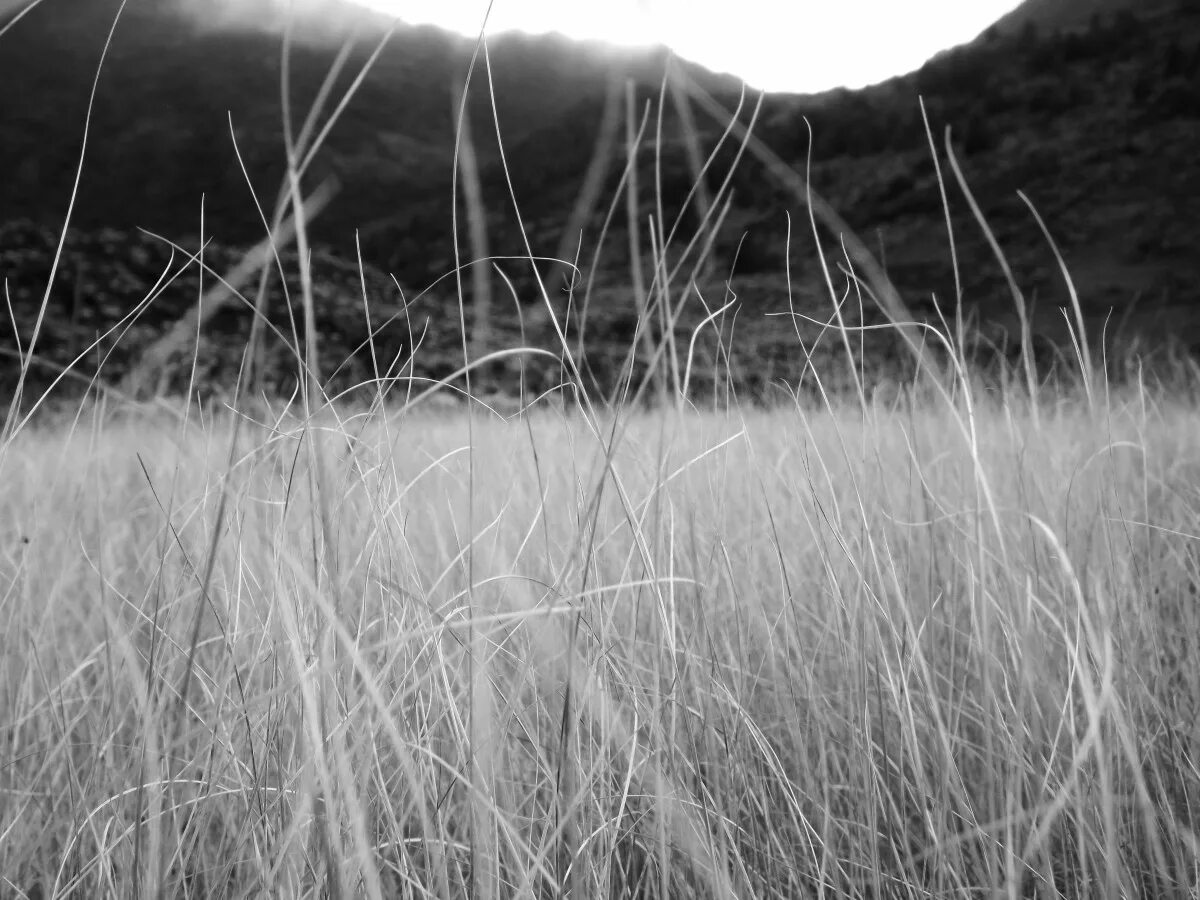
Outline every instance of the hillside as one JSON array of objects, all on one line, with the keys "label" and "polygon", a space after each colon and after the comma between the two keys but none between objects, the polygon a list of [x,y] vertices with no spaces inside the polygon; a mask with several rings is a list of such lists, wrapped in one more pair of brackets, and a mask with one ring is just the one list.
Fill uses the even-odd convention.
[{"label": "hillside", "polygon": [[[936,134],[950,126],[965,174],[1035,308],[1034,327],[1048,347],[1066,342],[1059,305],[1067,298],[1051,252],[1016,191],[1029,195],[1065,253],[1093,331],[1146,347],[1200,347],[1200,317],[1192,308],[1200,266],[1193,252],[1200,227],[1200,163],[1192,150],[1200,124],[1200,10],[1181,2],[1169,16],[1095,16],[1079,5],[1027,3],[1026,14],[1069,8],[1088,25],[1080,31],[996,32],[932,60],[919,71],[863,91],[767,98],[755,133],[799,172],[805,171],[811,122],[813,183],[878,252],[915,315],[934,316],[933,297],[952,315],[956,291],[941,203],[917,102],[923,96]],[[72,232],[40,345],[50,373],[145,298],[171,256],[163,244],[136,231],[142,227],[194,249],[202,218],[215,259],[230,259],[264,233],[238,155],[261,202],[270,207],[283,174],[277,35],[191,27],[151,0],[133,0],[100,81]],[[415,372],[442,375],[456,366],[458,308],[443,278],[453,266],[449,201],[453,139],[450,84],[470,59],[471,43],[431,29],[403,29],[394,36],[317,158],[310,183],[335,174],[343,189],[312,229],[332,272],[321,327],[332,360],[365,342],[363,299],[353,261],[361,249],[373,322],[401,309],[423,338]],[[50,0],[6,35],[0,79],[26,87],[0,96],[0,260],[23,341],[31,331],[78,158],[89,87],[115,0],[82,4]],[[610,78],[633,78],[653,136],[664,55],[584,49],[562,38],[505,36],[489,44],[508,168],[535,253],[553,253],[592,151]],[[793,332],[771,317],[799,298],[815,314],[827,307],[803,204],[748,156],[733,175],[733,204],[714,246],[715,271],[700,291],[709,307],[731,287],[739,303],[731,376],[744,389],[761,393],[777,378],[795,378],[803,361]],[[596,383],[611,388],[635,326],[623,215],[617,215],[594,269],[586,348]],[[990,341],[1012,334],[1016,315],[1001,272],[953,182],[950,197],[963,286],[963,310]],[[677,116],[667,108],[659,147],[641,155],[642,222],[662,203],[669,219],[682,210],[691,183]],[[472,105],[493,254],[523,254],[493,132],[491,104],[481,92]],[[104,379],[115,381],[144,344],[196,301],[194,266],[120,340],[105,338]],[[493,338],[554,345],[546,322],[536,316],[528,264],[504,264],[523,311],[504,292]],[[213,385],[229,384],[249,327],[249,314],[231,310],[208,325],[202,368]],[[315,94],[337,48],[306,40],[292,51],[292,100],[300,110]],[[690,66],[689,74],[732,110],[737,86]],[[416,339],[400,327],[375,335],[390,353],[406,360]],[[269,311],[281,335],[291,334],[290,305],[273,283]],[[705,152],[715,147],[726,124],[695,113]],[[374,43],[367,28],[338,84],[345,88]],[[708,175],[715,191],[737,153],[727,141]],[[706,308],[693,299],[677,325],[685,342]],[[367,376],[369,354],[361,353],[339,375],[348,384]],[[285,388],[293,365],[279,337],[277,381]],[[784,274],[787,212],[794,221],[790,286]],[[585,233],[586,264],[606,210],[601,207]],[[614,160],[606,178],[605,204],[620,185],[621,164]],[[710,362],[721,355],[714,336],[696,348]],[[9,332],[3,366],[10,380],[16,352]],[[94,371],[104,353],[92,350],[77,371]],[[820,231],[830,262],[839,236]],[[868,356],[893,355],[881,338]],[[537,375],[547,385],[560,375],[555,367]],[[512,389],[511,373],[496,372],[501,388]]]},{"label": "hillside", "polygon": [[[1169,15],[1094,17],[1082,32],[996,35],[942,55],[911,75],[824,103],[793,102],[768,138],[778,146],[795,145],[791,159],[799,164],[804,144],[801,115],[810,115],[815,135],[814,184],[842,208],[851,225],[882,238],[890,275],[918,306],[934,292],[945,301],[955,296],[943,216],[917,103],[923,97],[939,144],[945,127],[950,127],[965,175],[1035,311],[1035,331],[1061,347],[1066,341],[1059,307],[1069,299],[1060,274],[1032,215],[1016,194],[1022,190],[1037,207],[1064,253],[1094,332],[1123,333],[1128,342],[1160,347],[1168,337],[1187,347],[1200,346],[1200,323],[1193,309],[1200,266],[1193,249],[1200,234],[1200,168],[1191,147],[1200,125],[1200,7],[1182,2]],[[1014,330],[1015,314],[1002,275],[943,158],[964,284],[964,306],[995,333]]]},{"label": "hillside", "polygon": [[1090,28],[1093,18],[1114,17],[1121,14],[1136,14],[1146,16],[1168,13],[1176,7],[1175,0],[1027,0],[997,21],[993,27],[997,33],[1014,34],[1031,27],[1047,31],[1081,31]]},{"label": "hillside", "polygon": [[[139,227],[176,235],[197,231],[202,193],[208,233],[235,243],[258,239],[263,233],[237,158],[244,160],[254,191],[274,194],[283,172],[280,87],[281,47],[275,34],[207,27],[200,30],[158,0],[132,0],[116,33],[97,93],[85,172],[74,220],[79,227]],[[428,27],[398,31],[349,106],[317,162],[317,174],[338,174],[345,190],[317,228],[334,242],[351,248],[353,228],[370,229],[405,205],[448,198],[453,140],[451,83],[467,69],[472,43]],[[0,188],[4,217],[56,222],[64,211],[81,142],[89,89],[118,0],[48,1],[10,31],[0,62],[0,80],[27,88],[0,96],[0,169],[11,174]],[[578,51],[565,41],[541,40],[532,54],[524,38],[504,38],[491,47],[499,114],[507,140],[517,142],[602,92],[608,66],[637,63]],[[334,60],[339,45],[306,41],[293,48],[291,98],[298,124]],[[335,97],[347,88],[384,32],[365,28],[335,88]],[[481,90],[475,95],[476,130],[486,138],[491,130],[489,101]],[[496,157],[494,142],[479,141],[485,164]]]}]

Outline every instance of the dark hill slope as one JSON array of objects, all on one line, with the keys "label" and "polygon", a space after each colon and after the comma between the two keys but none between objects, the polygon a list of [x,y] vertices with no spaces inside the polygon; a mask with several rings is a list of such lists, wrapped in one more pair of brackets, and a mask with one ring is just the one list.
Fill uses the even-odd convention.
[{"label": "dark hill slope", "polygon": [[[1193,150],[1200,133],[1200,6],[1187,2],[1174,5],[1169,16],[1100,18],[1082,32],[995,36],[938,56],[918,72],[860,92],[779,102],[762,134],[795,166],[804,166],[809,120],[813,130],[813,182],[875,246],[882,246],[890,274],[918,308],[934,293],[952,309],[955,294],[943,214],[917,101],[924,97],[947,176],[968,312],[997,327],[1011,328],[1015,315],[1001,273],[954,181],[941,146],[944,128],[950,127],[962,169],[1030,299],[1039,305],[1036,328],[1057,342],[1063,339],[1059,306],[1067,298],[1052,255],[1017,191],[1023,191],[1037,207],[1065,254],[1094,328],[1121,329],[1152,344],[1168,336],[1200,348],[1196,287],[1200,279],[1200,160]],[[745,205],[762,211],[755,234],[769,236],[774,221],[775,243],[748,247],[761,267],[779,266],[778,207],[791,201],[747,171],[742,194]],[[798,261],[813,257],[805,247]]]},{"label": "dark hill slope", "polygon": [[[198,232],[203,195],[207,232],[233,244],[259,239],[263,230],[238,160],[239,151],[255,191],[264,202],[272,202],[283,174],[280,85],[281,43],[277,34],[196,26],[160,0],[130,0],[98,86],[83,179],[73,221],[82,229],[142,227],[172,236]],[[449,205],[453,131],[452,82],[466,71],[474,43],[428,27],[399,29],[347,109],[316,162],[313,183],[323,174],[337,174],[344,189],[316,226],[318,237],[351,252],[356,227],[377,234],[416,204]],[[65,213],[81,144],[89,90],[118,0],[48,0],[6,34],[0,53],[0,83],[22,87],[0,93],[0,216],[53,224]],[[602,96],[609,71],[615,67],[652,85],[661,77],[661,53],[609,53],[554,37],[535,39],[513,35],[493,40],[490,47],[498,113],[505,140],[515,144]],[[292,48],[291,97],[298,125],[339,50],[335,43],[306,40]],[[484,166],[498,158],[482,66],[473,81],[473,121]],[[377,22],[367,21],[333,96],[340,96],[383,33]],[[448,230],[429,238],[446,239]]]},{"label": "dark hill slope", "polygon": [[1093,19],[1113,18],[1121,14],[1147,16],[1166,14],[1174,10],[1176,5],[1175,0],[1027,0],[998,20],[993,27],[997,33],[1015,34],[1031,26],[1048,31],[1084,30],[1090,27]]},{"label": "dark hill slope", "polygon": [[[1017,191],[1024,191],[1045,218],[1075,276],[1093,334],[1107,330],[1152,349],[1171,341],[1200,349],[1200,315],[1195,286],[1200,280],[1200,83],[1200,8],[1183,1],[1166,15],[1106,17],[1072,6],[1089,24],[1080,30],[1001,31],[933,59],[919,71],[864,91],[767,98],[757,132],[782,158],[804,172],[812,124],[813,183],[879,253],[915,313],[932,317],[933,296],[952,314],[956,297],[940,197],[917,103],[923,96],[936,134],[950,126],[964,171],[1035,310],[1035,331],[1062,346],[1064,289],[1051,253]],[[59,361],[146,295],[162,264],[154,253],[134,266],[125,257],[146,242],[130,230],[139,225],[179,238],[197,231],[202,192],[208,232],[234,247],[257,240],[263,233],[229,142],[229,111],[256,191],[269,202],[282,175],[278,93],[279,41],[271,36],[186,31],[146,0],[133,0],[134,27],[122,28],[101,83],[73,239],[52,298],[51,322],[64,330],[41,345]],[[368,300],[386,312],[402,308],[388,274],[422,288],[449,267],[450,80],[469,57],[470,43],[429,30],[401,32],[348,110],[317,167],[340,176],[343,192],[315,227],[319,242],[352,259],[356,228],[368,263]],[[99,12],[89,21],[30,17],[4,39],[0,78],[26,88],[0,97],[0,219],[16,221],[3,232],[0,259],[22,329],[33,323],[53,243],[41,228],[61,222],[78,152],[87,93],[106,23]],[[637,80],[639,101],[657,102],[662,55],[589,52],[562,38],[510,38],[494,43],[492,58],[508,160],[536,252],[553,252],[595,138],[607,82],[614,69]],[[799,373],[795,333],[764,314],[787,311],[785,212],[792,214],[792,300],[818,296],[820,275],[802,204],[746,158],[733,179],[735,200],[716,246],[718,282],[703,289],[708,303],[722,296],[728,272],[739,301],[735,378],[752,387]],[[1000,270],[953,182],[950,203],[962,274],[964,311],[994,337],[1011,330],[1016,316]],[[590,308],[599,320],[587,331],[597,379],[609,385],[633,327],[622,214],[593,273],[604,290]],[[656,211],[656,180],[668,215],[682,207],[691,179],[680,148],[678,121],[666,115],[660,158],[648,149],[641,157],[642,221]],[[495,252],[518,252],[521,246],[491,130],[491,110],[483,97],[474,110]],[[323,264],[333,283],[324,326],[333,347],[354,348],[362,342],[362,297],[339,267]],[[414,312],[414,328],[436,352],[423,372],[432,375],[452,367],[457,311],[430,294]],[[248,321],[233,314],[214,323],[207,372],[214,383],[227,385]],[[308,43],[294,51],[294,95],[299,103],[313,94],[335,51]],[[147,317],[143,343],[190,302],[186,291]],[[737,150],[727,143],[708,179],[715,189]],[[497,308],[497,341],[517,334],[519,321]],[[700,118],[704,149],[714,147],[724,124]],[[412,343],[406,331],[388,335],[387,351],[404,354]],[[288,333],[287,306],[277,295],[271,307],[281,333]],[[731,109],[737,95],[693,68]],[[518,266],[509,272],[523,302],[533,296]],[[612,163],[606,200],[618,186],[622,166]],[[110,373],[137,348],[114,350]],[[526,340],[553,344],[535,323]],[[592,248],[603,211],[592,222],[584,246]],[[832,260],[839,236],[820,231]],[[685,331],[704,314],[697,307],[679,325]],[[361,355],[350,381],[366,373]]]},{"label": "dark hill slope", "polygon": [[[192,247],[201,228],[215,241],[210,261],[218,269],[264,233],[254,197],[270,210],[284,174],[280,92],[281,42],[277,32],[239,27],[225,16],[199,27],[170,1],[130,0],[100,76],[70,236],[39,346],[53,364],[63,364],[148,295],[170,255],[135,230],[144,229]],[[396,31],[341,117],[307,179],[310,188],[327,175],[337,176],[341,191],[310,229],[316,243],[351,261],[362,246],[371,303],[392,311],[401,294],[389,275],[421,288],[445,272],[452,258],[450,205],[455,113],[451,86],[467,69],[475,43],[435,29],[402,27]],[[23,346],[33,331],[56,234],[68,207],[83,139],[89,91],[119,0],[46,0],[0,38],[0,83],[21,88],[0,92],[0,272],[9,286]],[[572,198],[594,142],[598,110],[611,79],[632,79],[644,97],[656,94],[667,59],[663,51],[618,51],[551,36],[504,35],[488,41],[496,111],[516,182],[534,187],[541,198]],[[486,71],[479,65],[473,79],[471,115],[490,208],[501,211],[493,246],[513,245],[512,218],[502,180]],[[160,297],[115,347],[109,339],[81,367],[103,356],[110,380],[197,295],[194,271]],[[297,125],[337,55],[340,45],[320,38],[310,20],[291,51],[290,94]],[[358,30],[358,41],[332,93],[340,97],[385,32],[377,19],[338,15],[338,38]],[[341,330],[364,323],[359,285],[335,267],[323,266],[334,282],[327,319]],[[10,382],[18,346],[6,323],[0,325],[3,381]],[[274,284],[269,307],[282,334],[290,334],[289,305]],[[687,64],[691,77],[728,96],[738,89],[734,83]],[[209,323],[219,333],[245,336],[246,314]],[[453,311],[426,294],[417,313],[456,321]],[[445,362],[440,335],[428,335],[422,344],[439,372]],[[360,335],[330,335],[331,351],[361,343]],[[237,352],[207,368],[216,380],[226,377]],[[215,339],[205,351],[217,352],[232,342]]]}]

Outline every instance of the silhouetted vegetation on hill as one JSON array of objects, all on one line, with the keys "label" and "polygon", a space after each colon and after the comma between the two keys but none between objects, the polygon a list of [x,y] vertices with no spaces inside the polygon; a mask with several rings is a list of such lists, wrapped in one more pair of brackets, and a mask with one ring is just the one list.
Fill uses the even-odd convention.
[{"label": "silhouetted vegetation on hill", "polygon": [[[935,289],[943,302],[954,297],[943,217],[917,99],[923,98],[939,151],[947,127],[970,186],[1027,291],[1043,303],[1034,329],[1059,339],[1065,291],[1051,252],[1017,191],[1023,191],[1045,218],[1079,286],[1092,325],[1106,320],[1155,339],[1171,334],[1190,346],[1200,344],[1200,332],[1190,310],[1200,264],[1189,250],[1200,236],[1200,169],[1189,147],[1200,127],[1200,9],[1180,7],[1172,17],[1093,16],[1086,30],[990,37],[938,56],[916,73],[835,101],[795,101],[787,114],[776,114],[765,134],[769,142],[792,151],[789,160],[799,165],[807,148],[805,117],[813,124],[813,181],[864,233],[883,230],[890,273],[917,305]],[[979,318],[1011,326],[1012,311],[999,271],[943,158],[968,305]],[[784,196],[761,194],[756,200],[761,209]],[[747,187],[760,182],[748,171]]]},{"label": "silhouetted vegetation on hill", "polygon": [[[1200,224],[1200,162],[1193,151],[1200,127],[1200,11],[1185,3],[1146,17],[1110,3],[1074,4],[1071,18],[1044,19],[1032,1],[1027,18],[1007,20],[971,44],[941,54],[918,71],[862,91],[767,98],[754,133],[801,173],[812,159],[812,183],[878,253],[915,314],[932,315],[934,298],[952,316],[957,304],[943,209],[918,101],[923,98],[946,176],[963,288],[963,310],[993,340],[1012,334],[1016,318],[1003,275],[950,172],[941,140],[948,127],[962,170],[1034,306],[1034,331],[1051,343],[1063,343],[1066,290],[1050,249],[1017,191],[1029,196],[1064,252],[1091,328],[1155,344],[1170,338],[1185,348],[1200,346],[1200,318],[1192,310],[1200,262],[1194,252]],[[230,257],[265,234],[254,196],[270,216],[284,173],[280,91],[281,45],[278,35],[190,29],[148,0],[131,2],[99,81],[68,253],[51,294],[57,316],[40,347],[51,361],[64,365],[83,339],[81,328],[103,330],[145,297],[158,274],[157,264],[129,269],[130,256],[148,251],[139,227],[195,248],[201,226]],[[635,79],[635,122],[649,116],[639,167],[642,222],[658,212],[699,221],[684,205],[694,180],[685,158],[682,121],[672,107],[658,120],[663,53],[605,51],[554,37],[506,36],[488,43],[507,170],[502,167],[483,66],[474,75],[470,108],[494,253],[524,254],[507,184],[510,177],[536,254],[554,253],[593,149],[610,78]],[[403,29],[394,35],[314,161],[305,183],[336,175],[341,193],[311,226],[316,244],[350,264],[361,252],[378,294],[413,295],[450,271],[454,79],[466,71],[473,44],[431,29]],[[88,93],[116,0],[75,5],[49,0],[2,39],[0,80],[23,88],[0,93],[0,219],[8,223],[0,248],[19,331],[35,319],[54,241],[27,242],[18,267],[10,243],[62,226],[82,142]],[[748,155],[732,175],[733,204],[714,246],[711,291],[734,290],[743,323],[787,308],[785,211],[797,227],[808,217],[801,203]],[[633,314],[623,205],[591,277],[609,292],[605,315],[618,319]],[[291,49],[291,100],[300,123],[338,48],[301,40]],[[330,357],[363,341],[361,292],[334,290],[325,298]],[[188,303],[186,291],[170,304],[157,300],[105,366],[109,375]],[[808,226],[793,228],[792,288],[817,303],[821,278]],[[496,307],[497,339],[519,333],[516,308],[535,299],[529,265],[504,264],[518,296]],[[447,334],[458,327],[457,304],[444,283],[427,294],[431,346],[456,347]],[[623,172],[623,151],[608,166],[603,201],[584,230],[585,266]],[[340,98],[369,56],[378,34],[366,27],[332,90]],[[688,74],[733,110],[737,86],[688,65]],[[715,190],[739,154],[738,140],[727,137],[707,174]],[[715,149],[726,125],[695,110],[703,153]],[[94,267],[142,271],[136,279],[81,280],[74,273]],[[245,315],[233,311],[207,326],[232,336],[248,331]],[[528,339],[552,344],[546,321],[533,314]],[[592,339],[626,339],[631,329],[596,327]],[[828,259],[837,262],[838,236],[819,229]],[[599,358],[616,358],[618,350],[588,343]],[[288,309],[281,295],[270,304],[277,317]],[[748,345],[750,359],[779,355]],[[785,365],[753,380],[790,375]],[[738,340],[773,331],[749,327]],[[213,375],[228,375],[229,359]]]},{"label": "silhouetted vegetation on hill", "polygon": [[989,31],[995,34],[1028,34],[1030,29],[1065,32],[1092,28],[1106,20],[1128,21],[1135,15],[1168,15],[1184,5],[1187,0],[1125,0],[1026,0],[1016,8],[999,19]]}]

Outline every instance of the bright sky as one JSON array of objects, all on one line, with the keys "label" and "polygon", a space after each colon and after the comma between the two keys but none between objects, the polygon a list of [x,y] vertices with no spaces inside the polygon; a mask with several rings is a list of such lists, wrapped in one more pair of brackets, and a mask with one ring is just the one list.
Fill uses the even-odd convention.
[{"label": "bright sky", "polygon": [[[495,0],[488,23],[489,34],[514,28],[534,32],[557,31],[575,38],[592,38],[625,45],[666,44],[683,56],[716,71],[734,73],[753,87],[773,91],[815,92],[838,86],[859,87],[914,70],[939,51],[974,38],[1001,15],[1018,5],[1018,0]],[[487,0],[356,0],[413,24],[434,24],[473,36],[478,34],[488,6]]]}]

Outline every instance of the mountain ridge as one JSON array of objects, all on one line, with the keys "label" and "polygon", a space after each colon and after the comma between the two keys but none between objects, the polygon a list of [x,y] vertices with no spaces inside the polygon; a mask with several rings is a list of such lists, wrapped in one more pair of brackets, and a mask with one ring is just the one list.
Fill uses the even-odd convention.
[{"label": "mountain ridge", "polygon": [[1090,26],[1094,18],[1114,17],[1123,13],[1137,13],[1143,17],[1171,12],[1176,6],[1176,0],[1025,0],[1019,6],[1002,16],[988,29],[997,33],[1015,33],[1030,26],[1051,31],[1075,31],[1084,30]]},{"label": "mountain ridge", "polygon": [[[798,173],[812,167],[813,184],[864,235],[874,234],[888,272],[919,314],[934,317],[933,297],[953,304],[955,294],[940,198],[918,103],[923,98],[939,147],[947,126],[968,179],[1030,295],[1038,335],[1061,346],[1063,285],[1048,248],[1015,191],[1022,190],[1036,203],[1086,289],[1085,312],[1092,329],[1114,321],[1140,339],[1200,346],[1188,291],[1200,274],[1188,248],[1196,236],[1200,187],[1191,141],[1199,122],[1200,12],[1179,3],[1171,19],[1092,16],[1081,31],[995,33],[937,56],[919,70],[864,90],[765,97],[756,133]],[[119,273],[120,258],[92,266],[95,254],[121,254],[119,239],[86,240],[87,233],[128,234],[133,247],[139,226],[176,239],[198,233],[202,194],[207,236],[230,248],[258,241],[263,230],[229,135],[231,119],[254,191],[269,208],[282,178],[278,37],[237,33],[181,35],[137,0],[130,8],[144,31],[119,33],[101,83],[76,217],[82,269]],[[343,192],[312,227],[316,241],[351,260],[361,255],[381,296],[392,277],[421,291],[451,269],[450,182],[454,130],[451,79],[464,68],[473,44],[433,30],[407,31],[363,84],[315,166],[311,183],[335,174]],[[637,116],[649,110],[649,134],[656,135],[663,51],[579,52],[568,40],[508,35],[489,43],[508,168],[501,166],[488,96],[478,93],[471,104],[494,254],[524,255],[507,190],[512,177],[536,254],[552,253],[592,151],[610,83],[634,78]],[[0,58],[0,78],[24,78],[30,90],[0,97],[0,167],[14,176],[0,183],[0,218],[46,229],[61,221],[78,152],[90,73],[99,52],[96,19],[60,29],[34,15],[9,34],[26,31]],[[735,201],[713,248],[718,281],[703,290],[734,290],[746,317],[786,311],[792,294],[821,293],[816,244],[801,234],[786,267],[785,218],[808,215],[762,166],[745,157],[731,177]],[[997,265],[951,182],[952,217],[964,272],[963,312],[997,340],[1013,334],[1013,307]],[[628,299],[625,220],[618,216],[599,266],[584,275],[611,299],[591,335],[610,358],[635,330],[636,306]],[[666,110],[661,157],[649,147],[639,161],[642,185],[659,185],[667,216],[683,215],[693,177],[685,157],[681,119]],[[334,52],[327,47],[298,44],[293,51],[293,98],[298,110],[315,94]],[[753,378],[792,377],[795,354],[766,326],[747,340],[752,359],[779,361]],[[51,296],[64,315],[118,274],[75,278],[64,268]],[[4,274],[15,284],[19,325],[37,297],[36,267],[8,255]],[[717,146],[726,124],[694,112],[705,153]],[[741,93],[734,84],[689,67],[731,109]],[[707,179],[714,190],[737,155],[736,142],[725,141]],[[507,264],[506,274],[522,297],[537,296],[526,266]],[[605,200],[618,191],[624,166],[619,153],[604,177]],[[86,39],[89,51],[48,65],[53,49]],[[599,232],[603,209],[585,225],[585,249]],[[656,215],[656,201],[647,187],[640,216]],[[339,85],[369,52],[364,39]],[[428,295],[428,316],[451,302]],[[818,231],[826,247],[837,247],[839,235]],[[26,239],[15,225],[6,232],[15,245]],[[118,307],[97,296],[95,304],[114,313]],[[286,314],[287,302],[276,296],[271,305]],[[360,307],[347,280],[343,294]],[[232,335],[246,326],[229,319]]]}]

